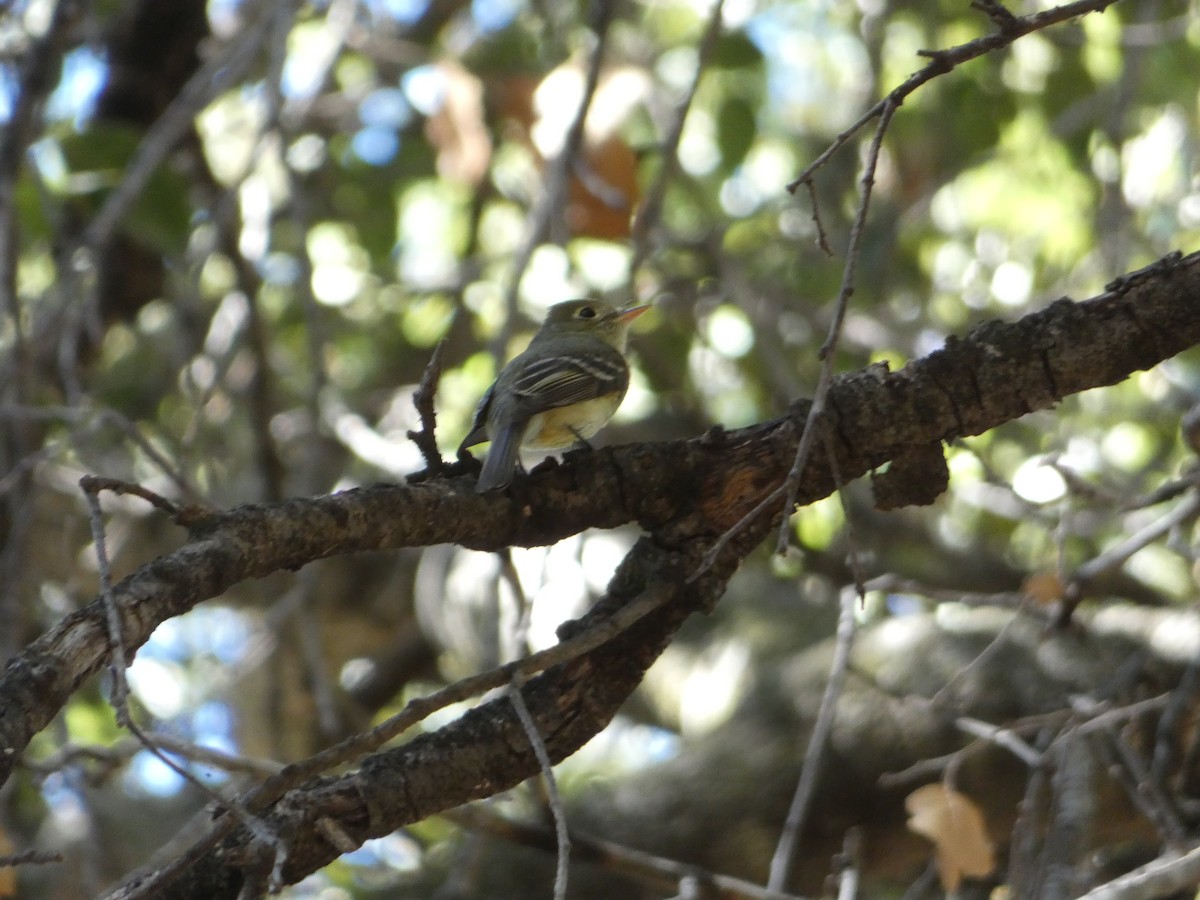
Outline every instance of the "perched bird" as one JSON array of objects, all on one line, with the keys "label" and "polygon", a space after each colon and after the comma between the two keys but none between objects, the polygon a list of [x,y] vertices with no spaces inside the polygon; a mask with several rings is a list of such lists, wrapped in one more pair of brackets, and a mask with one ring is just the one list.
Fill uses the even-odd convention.
[{"label": "perched bird", "polygon": [[630,371],[624,355],[630,323],[649,307],[645,305],[621,310],[599,300],[583,299],[559,303],[549,308],[546,319],[526,350],[507,364],[479,403],[471,430],[460,446],[460,452],[488,439],[492,443],[475,488],[479,494],[509,485],[520,449],[558,451],[591,438],[612,417],[627,391]]}]

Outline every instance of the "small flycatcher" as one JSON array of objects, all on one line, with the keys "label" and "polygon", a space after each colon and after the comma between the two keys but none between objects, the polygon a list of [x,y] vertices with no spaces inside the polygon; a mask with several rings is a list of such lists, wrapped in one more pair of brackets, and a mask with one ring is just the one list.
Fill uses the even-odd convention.
[{"label": "small flycatcher", "polygon": [[471,430],[460,446],[460,451],[489,439],[492,444],[475,488],[480,494],[509,485],[520,449],[553,451],[565,449],[591,438],[608,422],[622,401],[629,384],[629,370],[625,355],[629,326],[648,306],[618,309],[598,300],[584,299],[558,303],[549,309],[546,319],[526,350],[506,365],[479,403]]}]

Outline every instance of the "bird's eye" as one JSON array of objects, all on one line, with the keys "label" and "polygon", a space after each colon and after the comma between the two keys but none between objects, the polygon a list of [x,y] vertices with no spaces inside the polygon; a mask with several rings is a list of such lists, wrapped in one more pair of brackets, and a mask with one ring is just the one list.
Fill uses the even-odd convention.
[{"label": "bird's eye", "polygon": [[590,306],[584,306],[578,311],[577,316],[584,319],[593,319],[596,315],[596,310]]}]

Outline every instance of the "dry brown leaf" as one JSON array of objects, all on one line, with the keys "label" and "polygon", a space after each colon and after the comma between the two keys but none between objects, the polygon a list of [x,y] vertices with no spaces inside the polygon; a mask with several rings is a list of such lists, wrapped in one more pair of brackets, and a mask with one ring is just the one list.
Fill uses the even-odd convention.
[{"label": "dry brown leaf", "polygon": [[446,85],[443,106],[426,122],[426,135],[437,150],[437,170],[442,177],[462,181],[474,186],[479,184],[487,173],[492,151],[492,141],[484,118],[483,85],[478,78],[456,62],[445,60],[437,65]]},{"label": "dry brown leaf", "polygon": [[1022,592],[1032,600],[1040,605],[1048,606],[1059,601],[1063,598],[1065,591],[1061,580],[1055,572],[1040,571],[1032,574],[1026,578],[1022,586]]},{"label": "dry brown leaf", "polygon": [[583,149],[582,165],[575,168],[568,187],[569,197],[566,217],[572,234],[607,240],[623,240],[630,235],[633,207],[639,196],[636,154],[620,136],[611,136],[598,144],[588,142]]},{"label": "dry brown leaf", "polygon": [[[17,869],[12,866],[0,866],[0,898],[16,897],[17,891]],[[0,856],[8,856],[13,854],[15,850],[13,843],[4,830],[0,827]]]},{"label": "dry brown leaf", "polygon": [[943,888],[948,891],[956,890],[964,877],[984,877],[995,869],[994,852],[983,817],[976,804],[966,796],[939,783],[919,787],[906,798],[906,809],[909,814],[908,828],[934,842],[939,875]]},{"label": "dry brown leaf", "polygon": [[[590,104],[580,152],[571,171],[565,217],[572,234],[606,240],[623,240],[629,236],[633,210],[639,200],[638,157],[621,133],[630,116],[644,100],[648,88],[645,73],[631,67],[614,67],[602,75]],[[550,159],[561,151],[583,93],[585,74],[578,62],[568,62],[548,74],[538,87],[534,97],[535,118],[530,129],[531,142],[542,159]]]}]

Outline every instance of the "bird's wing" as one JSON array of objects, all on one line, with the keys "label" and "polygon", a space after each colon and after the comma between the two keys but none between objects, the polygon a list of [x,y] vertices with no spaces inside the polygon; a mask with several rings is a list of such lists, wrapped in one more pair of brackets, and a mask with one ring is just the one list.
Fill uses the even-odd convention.
[{"label": "bird's wing", "polygon": [[525,364],[511,388],[518,406],[529,415],[552,408],[566,406],[616,392],[624,392],[628,385],[629,376],[628,367],[619,353],[614,350],[607,353],[587,350],[534,359]]},{"label": "bird's wing", "polygon": [[487,421],[493,397],[494,383],[485,393],[478,403],[474,415],[471,429],[459,446],[460,451],[473,446],[489,439],[487,432]]}]

